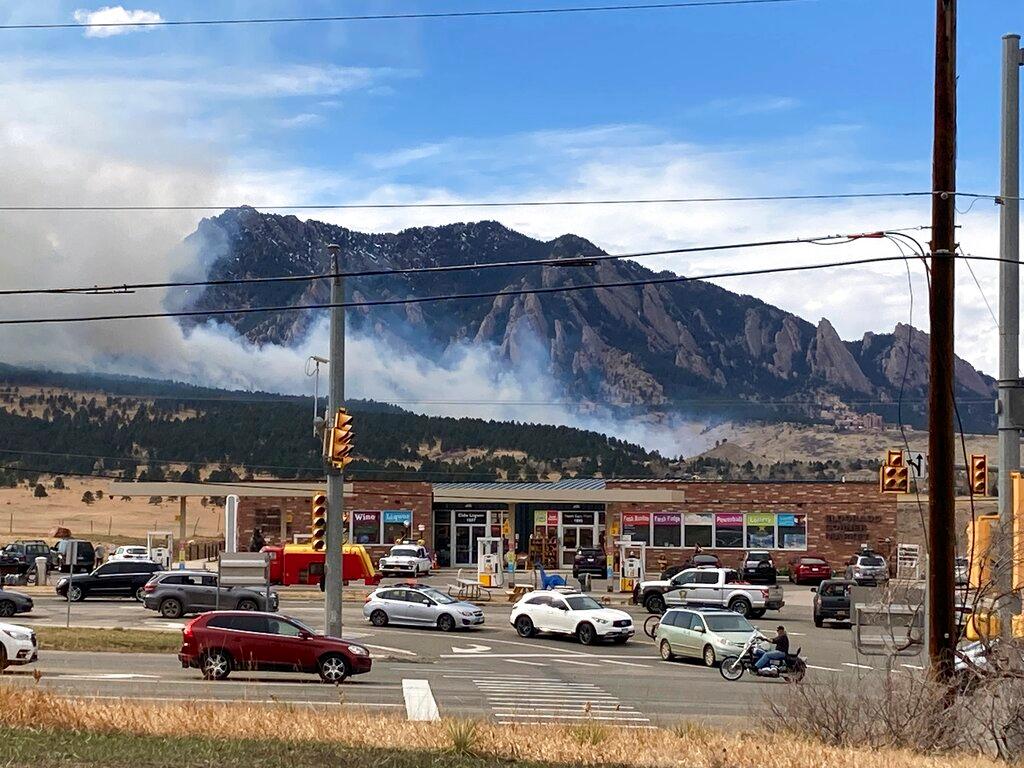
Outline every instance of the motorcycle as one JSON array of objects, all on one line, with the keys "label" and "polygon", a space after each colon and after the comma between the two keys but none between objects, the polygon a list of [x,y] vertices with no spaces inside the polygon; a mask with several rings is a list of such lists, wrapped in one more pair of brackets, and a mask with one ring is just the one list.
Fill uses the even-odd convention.
[{"label": "motorcycle", "polygon": [[[721,662],[719,669],[721,676],[728,681],[738,681],[746,671],[756,672],[755,667],[756,659],[754,652],[757,643],[767,639],[758,633],[753,633],[737,656],[727,656]],[[805,660],[799,656],[801,649],[798,648],[795,654],[787,654],[784,659],[772,660],[759,676],[781,678],[788,682],[799,683],[804,677],[807,669]]]}]

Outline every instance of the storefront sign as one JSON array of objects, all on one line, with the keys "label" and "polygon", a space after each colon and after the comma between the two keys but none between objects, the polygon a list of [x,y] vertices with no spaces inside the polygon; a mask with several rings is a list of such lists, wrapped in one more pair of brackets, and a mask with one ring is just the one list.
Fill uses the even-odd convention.
[{"label": "storefront sign", "polygon": [[565,511],[561,513],[562,515],[562,525],[574,525],[589,526],[594,524],[594,512],[585,512]]},{"label": "storefront sign", "polygon": [[623,526],[634,526],[632,527],[649,525],[651,514],[646,512],[624,512],[622,518]]},{"label": "storefront sign", "polygon": [[384,510],[384,524],[401,524],[407,526],[411,526],[412,520],[412,512],[409,510]]},{"label": "storefront sign", "polygon": [[534,510],[534,526],[545,526],[547,518],[547,512],[542,510]]},{"label": "storefront sign", "polygon": [[796,525],[796,515],[788,514],[777,514],[777,525],[780,527],[792,527]]},{"label": "storefront sign", "polygon": [[848,515],[825,515],[825,538],[830,541],[863,542],[869,541],[869,526],[882,523],[882,515],[869,515],[852,514]]},{"label": "storefront sign", "polygon": [[353,513],[353,519],[354,523],[378,523],[380,513],[375,511],[367,512],[361,512],[357,511]]},{"label": "storefront sign", "polygon": [[455,511],[455,524],[469,524],[484,525],[487,521],[487,511]]},{"label": "storefront sign", "polygon": [[547,526],[557,526],[559,522],[559,512],[553,510],[547,512]]},{"label": "storefront sign", "polygon": [[719,527],[743,527],[743,515],[736,513],[717,513],[715,516],[716,525]]},{"label": "storefront sign", "polygon": [[655,525],[678,525],[682,522],[682,517],[681,513],[655,513],[653,517],[653,521]]},{"label": "storefront sign", "polygon": [[770,513],[752,513],[746,515],[747,526],[768,527],[775,525],[775,515]]}]

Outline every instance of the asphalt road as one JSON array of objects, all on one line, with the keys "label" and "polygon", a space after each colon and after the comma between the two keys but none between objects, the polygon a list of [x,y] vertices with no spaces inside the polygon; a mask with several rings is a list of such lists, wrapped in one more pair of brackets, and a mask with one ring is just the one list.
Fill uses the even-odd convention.
[{"label": "asphalt road", "polygon": [[[196,670],[181,669],[174,655],[95,653],[42,651],[36,666],[8,670],[7,679],[15,684],[36,684],[32,670],[42,673],[37,684],[65,695],[119,699],[274,702],[323,706],[363,707],[427,720],[438,715],[487,716],[502,722],[570,722],[584,718],[626,726],[658,725],[678,719],[746,718],[763,709],[763,697],[773,695],[785,683],[748,677],[732,684],[698,661],[662,662],[652,641],[642,634],[624,646],[580,646],[575,640],[544,636],[528,640],[520,639],[508,623],[509,603],[484,603],[486,625],[479,629],[446,634],[436,630],[370,626],[362,618],[360,603],[345,603],[343,613],[347,636],[369,646],[376,660],[371,674],[351,679],[340,687],[326,686],[314,675],[236,672],[225,682],[205,682]],[[809,675],[876,675],[880,660],[856,655],[846,626],[815,628],[810,617],[810,590],[786,586],[786,607],[754,623],[769,635],[782,622],[809,661]],[[175,631],[184,621],[168,621],[131,600],[88,600],[72,605],[72,626],[113,627]],[[37,596],[34,613],[17,617],[17,624],[64,626],[67,605],[55,597]],[[316,627],[323,627],[323,604],[315,598],[293,596],[283,592],[281,611]],[[640,627],[647,615],[642,609],[628,607]]]}]

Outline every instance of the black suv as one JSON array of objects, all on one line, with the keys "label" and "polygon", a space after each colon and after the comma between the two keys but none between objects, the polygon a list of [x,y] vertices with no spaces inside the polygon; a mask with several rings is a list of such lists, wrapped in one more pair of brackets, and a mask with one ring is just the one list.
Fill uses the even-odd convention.
[{"label": "black suv", "polygon": [[[83,540],[69,539],[60,539],[53,549],[57,555],[59,571],[64,572],[89,573],[96,566],[95,550],[91,542]],[[70,564],[71,555],[73,548],[75,552],[75,562]]]},{"label": "black suv", "polygon": [[73,575],[61,578],[56,586],[56,593],[62,597],[70,597],[70,601],[82,601],[86,596],[107,597],[132,597],[140,601],[144,599],[143,588],[153,575],[161,570],[160,566],[153,562],[128,560],[111,562],[102,565],[90,573]]},{"label": "black suv", "polygon": [[572,573],[574,578],[578,578],[581,573],[588,573],[603,579],[607,574],[607,558],[605,553],[601,548],[593,547],[582,547],[577,549],[574,557]]},{"label": "black suv", "polygon": [[41,540],[17,540],[5,546],[0,553],[0,561],[8,572],[23,573],[33,567],[36,557],[46,557],[48,561],[48,567],[52,567],[55,563],[55,557],[48,544]]},{"label": "black suv", "polygon": [[746,554],[740,570],[742,578],[751,583],[773,585],[777,583],[778,573],[770,552],[762,550],[752,550]]}]

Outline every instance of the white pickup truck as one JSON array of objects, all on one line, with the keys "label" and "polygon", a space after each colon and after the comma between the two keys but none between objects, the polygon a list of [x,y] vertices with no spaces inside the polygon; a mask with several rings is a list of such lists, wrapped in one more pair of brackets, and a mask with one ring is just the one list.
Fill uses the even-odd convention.
[{"label": "white pickup truck", "polygon": [[666,581],[646,581],[638,583],[633,594],[633,602],[644,606],[650,613],[663,613],[667,607],[694,606],[727,608],[748,618],[760,618],[768,610],[779,610],[784,606],[783,587],[776,585],[766,586],[750,584],[742,581],[735,570],[726,568],[695,568],[682,571]]}]

